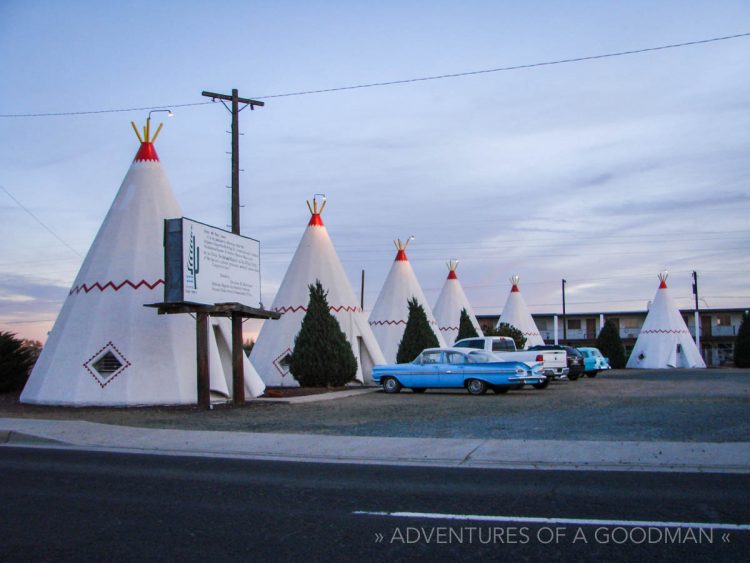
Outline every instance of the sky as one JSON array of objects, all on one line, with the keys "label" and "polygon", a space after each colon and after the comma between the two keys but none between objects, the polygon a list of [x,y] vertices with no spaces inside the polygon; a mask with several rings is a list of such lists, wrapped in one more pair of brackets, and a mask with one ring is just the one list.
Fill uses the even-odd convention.
[{"label": "sky", "polygon": [[[357,294],[361,270],[366,272],[365,310],[372,308],[395,255],[392,239],[415,236],[407,252],[431,306],[447,274],[446,261],[458,258],[460,280],[477,314],[500,314],[515,273],[531,313],[561,313],[561,279],[565,277],[568,312],[643,310],[658,288],[657,272],[668,269],[671,292],[681,307],[692,307],[691,271],[699,272],[701,307],[750,307],[750,157],[750,37],[620,57],[388,86],[286,97],[266,97],[287,93],[496,68],[631,50],[750,32],[750,3],[729,1],[431,2],[145,2],[21,1],[0,1],[0,115],[153,107],[174,107],[155,146],[186,217],[224,228],[229,224],[229,113],[219,104],[175,107],[205,101],[200,92],[239,90],[241,96],[265,98],[266,107],[240,113],[242,234],[261,240],[263,303],[269,307],[310,216],[305,202],[318,192],[328,197],[323,219]],[[144,124],[148,110],[48,117],[0,117],[0,329],[44,341],[139,145],[129,121]]]}]

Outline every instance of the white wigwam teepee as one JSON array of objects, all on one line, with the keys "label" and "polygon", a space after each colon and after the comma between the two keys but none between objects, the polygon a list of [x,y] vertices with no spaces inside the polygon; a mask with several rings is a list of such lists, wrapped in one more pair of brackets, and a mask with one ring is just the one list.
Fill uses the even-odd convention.
[{"label": "white wigwam teepee", "polygon": [[445,346],[445,342],[405,252],[409,239],[404,243],[399,239],[393,242],[397,249],[397,255],[369,317],[369,323],[387,361],[391,363],[395,363],[398,350],[408,318],[408,301],[414,297],[423,308],[431,327],[435,333],[440,346]]},{"label": "white wigwam teepee", "polygon": [[312,215],[270,309],[283,314],[279,320],[265,322],[251,353],[251,359],[266,384],[272,386],[297,386],[298,382],[288,370],[287,357],[293,350],[295,337],[299,333],[309,300],[309,286],[319,280],[326,291],[331,314],[334,315],[351,346],[358,365],[356,379],[362,383],[369,382],[373,365],[385,363],[381,350],[367,322],[367,318],[360,307],[321,217],[326,201],[319,209],[317,201],[313,198],[313,205],[307,204]]},{"label": "white wigwam teepee", "polygon": [[660,284],[626,366],[628,368],[706,368],[705,364],[674,300],[670,294],[666,284],[668,273],[663,271],[659,276]]},{"label": "white wigwam teepee", "polygon": [[434,307],[433,312],[439,328],[448,346],[454,343],[458,334],[462,309],[466,310],[472,324],[479,335],[483,334],[468,300],[456,275],[458,260],[452,260],[447,263],[449,273]]},{"label": "white wigwam teepee", "polygon": [[[181,217],[182,213],[160,163],[153,144],[161,128],[151,138],[148,120],[142,136],[133,123],[141,145],[84,261],[41,354],[21,395],[21,402],[42,404],[123,406],[157,404],[188,404],[197,402],[196,363],[196,330],[194,321],[187,315],[159,315],[145,304],[163,301],[164,279],[164,219]],[[212,329],[209,334],[211,391],[227,398],[231,388],[231,358],[228,354],[232,336],[227,323],[212,319]],[[264,391],[264,385],[250,364],[245,361],[246,396],[257,396]]]},{"label": "white wigwam teepee", "polygon": [[536,345],[543,345],[544,342],[522,296],[518,286],[520,280],[519,276],[515,275],[510,279],[512,286],[501,315],[498,321],[497,326],[503,323],[509,324],[520,330],[526,338],[525,348]]}]

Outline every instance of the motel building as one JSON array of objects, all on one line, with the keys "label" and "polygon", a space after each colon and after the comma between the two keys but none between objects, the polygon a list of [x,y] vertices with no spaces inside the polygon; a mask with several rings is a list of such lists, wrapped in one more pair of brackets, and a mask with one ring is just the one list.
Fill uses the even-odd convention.
[{"label": "motel building", "polygon": [[[734,342],[746,308],[727,308],[725,309],[705,309],[700,311],[700,346],[702,355],[707,366],[732,365]],[[618,328],[628,356],[632,350],[648,312],[649,311],[625,311],[601,313],[566,313],[567,335],[567,343],[574,347],[595,346],[595,342],[603,324],[608,320],[612,320]],[[564,342],[563,332],[562,315],[548,313],[532,314],[533,319],[545,343]],[[680,309],[681,314],[691,333],[695,339],[695,312],[691,309]],[[496,326],[500,315],[476,315],[482,330]]]}]

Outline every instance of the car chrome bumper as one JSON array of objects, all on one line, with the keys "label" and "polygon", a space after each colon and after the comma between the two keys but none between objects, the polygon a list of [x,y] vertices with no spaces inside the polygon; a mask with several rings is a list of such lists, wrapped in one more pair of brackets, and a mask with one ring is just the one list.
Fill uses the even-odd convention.
[{"label": "car chrome bumper", "polygon": [[550,377],[561,377],[569,375],[569,368],[565,367],[566,368],[552,368],[544,369],[543,372],[544,375]]},{"label": "car chrome bumper", "polygon": [[510,382],[518,383],[531,384],[542,383],[546,380],[546,376],[512,376],[508,378]]}]

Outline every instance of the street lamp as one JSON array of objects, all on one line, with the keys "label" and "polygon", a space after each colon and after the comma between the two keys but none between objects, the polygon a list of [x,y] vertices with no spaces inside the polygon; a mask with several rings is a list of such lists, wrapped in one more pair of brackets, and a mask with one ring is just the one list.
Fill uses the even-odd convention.
[{"label": "street lamp", "polygon": [[152,138],[150,132],[150,126],[151,114],[159,112],[166,112],[168,115],[168,117],[173,117],[173,112],[168,109],[159,109],[155,110],[150,110],[147,119],[145,134],[145,142],[154,142],[156,139],[163,125],[164,124],[160,124]]},{"label": "street lamp", "polygon": [[174,116],[173,112],[169,109],[155,109],[157,110],[153,110],[149,111],[148,117],[149,121],[153,113],[162,112],[166,112],[170,118]]}]

